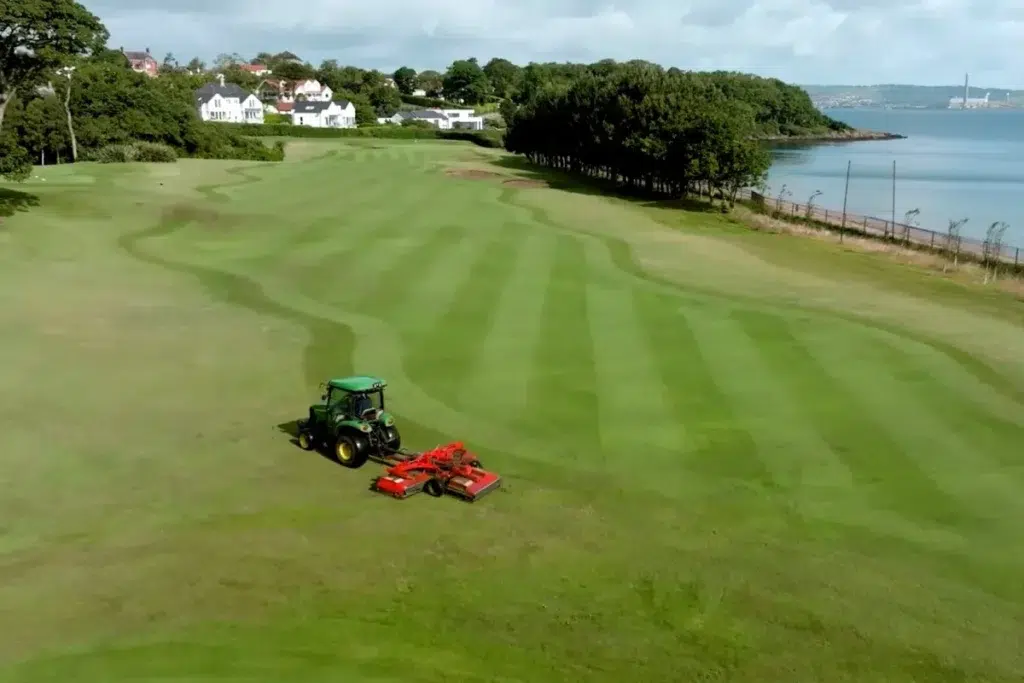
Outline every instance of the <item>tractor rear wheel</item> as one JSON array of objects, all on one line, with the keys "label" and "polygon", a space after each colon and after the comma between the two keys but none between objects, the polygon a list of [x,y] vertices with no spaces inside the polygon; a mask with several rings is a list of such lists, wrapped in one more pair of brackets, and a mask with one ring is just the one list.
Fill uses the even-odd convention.
[{"label": "tractor rear wheel", "polygon": [[350,468],[359,468],[367,461],[368,455],[366,446],[355,438],[347,434],[339,435],[335,444],[335,455],[339,463],[344,466]]}]

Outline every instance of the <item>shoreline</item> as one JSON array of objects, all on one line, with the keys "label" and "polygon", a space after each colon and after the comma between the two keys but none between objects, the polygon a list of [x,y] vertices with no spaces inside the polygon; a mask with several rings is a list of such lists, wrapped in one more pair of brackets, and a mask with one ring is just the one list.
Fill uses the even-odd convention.
[{"label": "shoreline", "polygon": [[906,139],[907,135],[862,129],[851,129],[851,130],[795,136],[774,135],[761,137],[762,141],[778,144],[787,144],[847,142],[877,141],[888,140]]}]

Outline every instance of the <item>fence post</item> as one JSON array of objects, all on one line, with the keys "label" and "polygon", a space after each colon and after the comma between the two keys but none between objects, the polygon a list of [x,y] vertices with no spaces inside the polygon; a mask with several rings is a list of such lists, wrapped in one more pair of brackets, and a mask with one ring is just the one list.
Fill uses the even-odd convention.
[{"label": "fence post", "polygon": [[828,211],[829,210],[825,209],[824,216],[824,221],[827,225],[829,222],[829,216]]},{"label": "fence post", "polygon": [[934,248],[935,242],[935,237],[936,233],[935,232],[931,232],[931,247]]},{"label": "fence post", "polygon": [[1019,247],[1015,249],[1015,256],[1014,263],[1015,267],[1019,265],[1020,248]]}]

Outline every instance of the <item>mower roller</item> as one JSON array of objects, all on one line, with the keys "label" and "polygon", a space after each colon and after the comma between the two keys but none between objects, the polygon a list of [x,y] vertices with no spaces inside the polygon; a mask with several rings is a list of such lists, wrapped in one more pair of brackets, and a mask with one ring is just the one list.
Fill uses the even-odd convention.
[{"label": "mower roller", "polygon": [[387,472],[374,480],[372,489],[401,499],[422,491],[434,497],[449,494],[472,502],[501,486],[501,477],[481,468],[479,459],[467,451],[462,442],[456,442],[421,453],[411,452],[402,448],[400,435],[392,415],[385,410],[384,396],[385,380],[370,376],[354,376],[330,380],[323,385],[322,403],[310,406],[308,419],[299,421],[297,439],[300,446],[306,450],[322,447],[331,451],[335,459],[345,467],[358,468],[371,459],[387,466]]}]

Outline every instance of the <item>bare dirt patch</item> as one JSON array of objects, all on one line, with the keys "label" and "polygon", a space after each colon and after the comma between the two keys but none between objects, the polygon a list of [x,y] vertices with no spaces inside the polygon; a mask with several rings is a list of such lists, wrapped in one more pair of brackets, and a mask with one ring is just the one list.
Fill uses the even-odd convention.
[{"label": "bare dirt patch", "polygon": [[519,188],[544,188],[550,186],[545,182],[543,181],[518,178],[514,179],[505,180],[503,184],[507,186]]},{"label": "bare dirt patch", "polygon": [[497,179],[503,177],[502,174],[478,169],[464,169],[450,168],[445,171],[446,175],[459,178],[466,179],[482,180],[491,179]]}]

